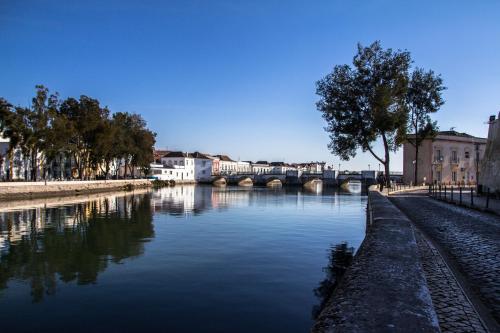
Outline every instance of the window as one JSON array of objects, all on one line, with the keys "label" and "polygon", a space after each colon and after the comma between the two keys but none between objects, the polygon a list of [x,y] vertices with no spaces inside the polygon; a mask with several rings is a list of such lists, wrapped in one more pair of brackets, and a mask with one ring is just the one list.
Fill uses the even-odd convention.
[{"label": "window", "polygon": [[458,172],[454,171],[452,173],[452,181],[455,182],[457,181],[457,173]]},{"label": "window", "polygon": [[465,151],[465,158],[468,159],[470,158],[470,152],[469,151]]},{"label": "window", "polygon": [[441,179],[441,171],[437,171],[437,179],[440,183]]},{"label": "window", "polygon": [[437,149],[436,152],[435,161],[439,162],[440,161],[442,160],[441,150],[439,149]]},{"label": "window", "polygon": [[458,158],[457,157],[457,151],[453,150],[452,152],[452,156],[451,159],[452,157],[452,162],[457,162]]}]

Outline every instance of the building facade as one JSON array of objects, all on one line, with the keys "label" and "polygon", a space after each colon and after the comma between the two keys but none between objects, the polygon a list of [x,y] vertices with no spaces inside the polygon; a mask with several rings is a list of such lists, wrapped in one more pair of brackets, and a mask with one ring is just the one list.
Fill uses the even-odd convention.
[{"label": "building facade", "polygon": [[210,158],[205,154],[200,153],[196,152],[192,154],[195,164],[195,180],[198,182],[205,182],[210,181],[213,171],[213,167],[212,165],[214,160]]},{"label": "building facade", "polygon": [[415,147],[408,142],[403,144],[403,180],[407,183],[414,183],[415,164],[417,163],[417,184],[429,184],[434,183],[470,185],[476,184],[479,171],[480,162],[484,155],[486,143],[486,139],[475,137],[471,135],[450,130],[439,132],[435,138],[423,140],[419,148],[419,152],[418,161],[415,160]]},{"label": "building facade", "polygon": [[237,172],[241,174],[248,174],[252,172],[252,167],[250,162],[246,161],[238,161],[237,164]]},{"label": "building facade", "polygon": [[272,172],[273,167],[269,165],[270,164],[266,161],[257,161],[256,163],[252,163],[251,167],[252,169],[252,173],[257,174],[268,174]]},{"label": "building facade", "polygon": [[215,155],[215,157],[219,158],[219,162],[220,174],[233,174],[237,173],[238,163],[230,158],[229,156],[225,155]]},{"label": "building facade", "polygon": [[483,190],[489,190],[493,192],[500,192],[500,112],[497,119],[494,115],[490,117],[489,122],[488,138],[485,150],[485,155],[481,164],[481,169],[479,181],[483,188]]},{"label": "building facade", "polygon": [[175,173],[175,181],[184,183],[195,182],[195,160],[192,154],[182,152],[178,151],[168,153],[161,158],[161,162],[164,166],[173,168]]}]

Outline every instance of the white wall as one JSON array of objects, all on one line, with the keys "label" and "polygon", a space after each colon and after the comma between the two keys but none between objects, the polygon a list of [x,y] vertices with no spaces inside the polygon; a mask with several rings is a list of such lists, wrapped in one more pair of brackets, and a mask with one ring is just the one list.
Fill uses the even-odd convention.
[{"label": "white wall", "polygon": [[193,158],[183,157],[162,157],[161,162],[166,165],[171,166],[175,169],[172,170],[174,178],[172,179],[178,182],[195,182],[195,163]]},{"label": "white wall", "polygon": [[209,181],[211,180],[212,170],[212,160],[208,159],[202,159],[196,158],[194,159],[195,163],[195,180],[198,181]]}]

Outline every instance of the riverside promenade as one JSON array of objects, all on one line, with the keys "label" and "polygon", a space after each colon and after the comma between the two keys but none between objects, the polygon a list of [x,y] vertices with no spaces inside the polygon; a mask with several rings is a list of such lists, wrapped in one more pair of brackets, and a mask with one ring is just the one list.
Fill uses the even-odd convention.
[{"label": "riverside promenade", "polygon": [[312,329],[315,332],[500,332],[500,216],[450,204],[428,197],[428,189],[421,188],[413,191],[398,191],[389,195],[370,190],[366,236],[352,263],[340,281]]},{"label": "riverside promenade", "polygon": [[151,182],[146,179],[129,179],[125,180],[118,180],[78,181],[56,181],[46,182],[42,181],[36,182],[0,182],[0,200],[23,200],[37,198],[74,195],[114,191],[126,189],[145,187],[151,186]]},{"label": "riverside promenade", "polygon": [[369,191],[369,200],[366,236],[352,263],[336,288],[312,329],[313,332],[440,332],[438,320],[427,284],[424,271],[419,259],[419,251],[410,220],[402,213],[383,195],[376,191]]},{"label": "riverside promenade", "polygon": [[457,332],[480,332],[488,329],[492,332],[500,332],[500,216],[463,207],[430,198],[425,191],[401,192],[389,196],[392,202],[409,217],[421,241],[419,245],[421,258],[435,308],[439,318],[442,331]]}]

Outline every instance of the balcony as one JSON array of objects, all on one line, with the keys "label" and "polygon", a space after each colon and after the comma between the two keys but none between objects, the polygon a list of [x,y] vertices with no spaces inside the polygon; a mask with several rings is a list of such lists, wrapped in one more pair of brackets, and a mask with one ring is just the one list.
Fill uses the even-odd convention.
[{"label": "balcony", "polygon": [[443,163],[444,159],[442,156],[437,156],[435,157],[434,158],[432,164],[439,165]]},{"label": "balcony", "polygon": [[450,157],[449,162],[452,165],[458,165],[460,163],[460,159],[457,157]]}]

